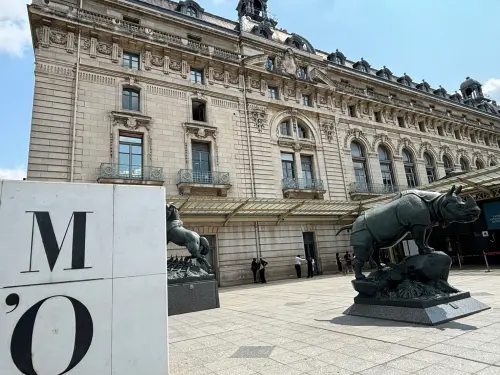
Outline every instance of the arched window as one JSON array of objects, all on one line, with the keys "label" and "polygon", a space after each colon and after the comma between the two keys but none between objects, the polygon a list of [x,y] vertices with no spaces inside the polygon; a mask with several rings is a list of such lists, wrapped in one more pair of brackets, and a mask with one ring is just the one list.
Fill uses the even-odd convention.
[{"label": "arched window", "polygon": [[297,124],[297,134],[299,139],[304,138],[309,138],[308,133],[305,127],[299,124],[298,126]]},{"label": "arched window", "polygon": [[292,43],[293,46],[298,49],[302,49],[302,47],[299,42],[294,40]]},{"label": "arched window", "polygon": [[283,121],[279,126],[279,131],[281,136],[292,136],[292,134],[291,125],[289,121]]},{"label": "arched window", "polygon": [[407,184],[409,188],[413,188],[417,186],[418,184],[417,175],[416,175],[414,158],[413,157],[412,153],[408,150],[404,148],[402,152],[403,154],[403,161],[407,182]]},{"label": "arched window", "polygon": [[266,31],[262,29],[259,31],[259,33],[260,35],[267,39],[269,38],[269,37]]},{"label": "arched window", "polygon": [[258,16],[261,14],[262,6],[261,2],[258,0],[254,0],[254,13],[257,17]]},{"label": "arched window", "polygon": [[358,186],[357,188],[363,191],[368,191],[368,178],[366,162],[366,158],[363,146],[356,141],[351,142],[351,153],[354,171],[356,182]]},{"label": "arched window", "polygon": [[194,7],[190,6],[189,5],[186,9],[186,15],[197,18],[197,11]]},{"label": "arched window", "polygon": [[460,161],[461,170],[465,172],[465,171],[469,171],[470,169],[469,163],[467,161],[463,156],[462,158],[461,156]]},{"label": "arched window", "polygon": [[483,169],[485,167],[483,162],[481,160],[477,159],[475,165],[476,163],[476,169]]},{"label": "arched window", "polygon": [[383,184],[385,189],[390,192],[395,192],[394,182],[394,178],[392,162],[389,152],[385,146],[380,145],[378,148],[378,153],[381,171]]},{"label": "arched window", "polygon": [[450,174],[454,169],[453,163],[450,158],[446,155],[443,155],[442,159],[443,161],[445,172],[446,175]]},{"label": "arched window", "polygon": [[497,164],[495,161],[491,160],[490,165],[491,166],[496,166]]},{"label": "arched window", "polygon": [[335,63],[342,65],[343,63],[343,62],[340,56],[336,55],[335,56]]},{"label": "arched window", "polygon": [[436,179],[436,171],[434,159],[429,153],[425,152],[423,156],[424,156],[424,160],[428,181],[429,183],[433,183]]}]

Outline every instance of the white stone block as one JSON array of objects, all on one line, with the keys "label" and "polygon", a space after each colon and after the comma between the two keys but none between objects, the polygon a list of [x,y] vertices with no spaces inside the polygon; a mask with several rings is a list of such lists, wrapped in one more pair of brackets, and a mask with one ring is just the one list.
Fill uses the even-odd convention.
[{"label": "white stone block", "polygon": [[151,187],[126,187],[110,185],[0,181],[0,375],[56,375],[64,373],[71,375],[168,375],[167,296],[165,218],[165,192],[163,188]]}]

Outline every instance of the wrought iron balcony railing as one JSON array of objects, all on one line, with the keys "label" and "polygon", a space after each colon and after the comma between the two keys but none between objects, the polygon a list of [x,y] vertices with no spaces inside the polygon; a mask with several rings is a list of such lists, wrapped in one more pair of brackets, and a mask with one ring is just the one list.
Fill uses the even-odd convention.
[{"label": "wrought iron balcony railing", "polygon": [[284,178],[282,181],[282,186],[283,190],[324,190],[323,180],[317,179],[310,179],[288,178]]},{"label": "wrought iron balcony railing", "polygon": [[350,184],[350,193],[373,194],[378,194],[382,195],[395,193],[404,190],[409,188],[400,189],[400,187],[393,185],[380,184],[370,183],[364,183],[354,182]]},{"label": "wrought iron balcony railing", "polygon": [[164,182],[163,168],[159,167],[145,166],[136,166],[106,163],[102,163],[100,169],[100,179],[121,179],[143,181],[151,181]]},{"label": "wrought iron balcony railing", "polygon": [[230,185],[229,173],[225,172],[199,171],[182,169],[178,172],[179,183],[188,183],[210,185]]}]

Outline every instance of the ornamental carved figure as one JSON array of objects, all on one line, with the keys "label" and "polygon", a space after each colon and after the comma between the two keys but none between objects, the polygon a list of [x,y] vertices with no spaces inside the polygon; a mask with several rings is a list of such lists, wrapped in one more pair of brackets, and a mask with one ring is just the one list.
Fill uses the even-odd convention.
[{"label": "ornamental carved figure", "polygon": [[170,63],[169,68],[174,71],[181,71],[182,67],[181,62],[177,61],[170,61]]},{"label": "ornamental carved figure", "polygon": [[65,45],[67,42],[67,34],[62,32],[56,31],[51,31],[49,37],[51,42],[55,44],[61,45]]},{"label": "ornamental carved figure", "polygon": [[321,125],[321,129],[323,133],[326,137],[328,141],[328,142],[332,142],[334,138],[335,134],[335,126],[333,122],[326,122]]},{"label": "ornamental carved figure", "polygon": [[390,148],[392,152],[395,148],[390,138],[385,134],[376,134],[374,137],[372,144],[372,151],[375,152],[377,151],[377,146],[379,143],[388,145]]},{"label": "ornamental carved figure", "polygon": [[261,132],[265,129],[267,122],[268,116],[265,108],[259,108],[255,107],[250,113],[250,114],[252,121],[259,132]]},{"label": "ornamental carved figure", "polygon": [[108,44],[104,43],[98,43],[96,48],[98,53],[105,55],[111,55],[112,51],[112,46]]},{"label": "ornamental carved figure", "polygon": [[282,73],[290,75],[295,77],[296,75],[297,70],[297,66],[294,55],[293,50],[289,48],[285,51],[282,62],[281,66],[282,70]]},{"label": "ornamental carved figure", "polygon": [[220,82],[224,81],[224,73],[219,71],[214,71],[213,76],[215,81],[220,81]]},{"label": "ornamental carved figure", "polygon": [[161,56],[153,55],[151,58],[151,64],[154,66],[159,67],[163,67],[164,63],[164,58]]}]

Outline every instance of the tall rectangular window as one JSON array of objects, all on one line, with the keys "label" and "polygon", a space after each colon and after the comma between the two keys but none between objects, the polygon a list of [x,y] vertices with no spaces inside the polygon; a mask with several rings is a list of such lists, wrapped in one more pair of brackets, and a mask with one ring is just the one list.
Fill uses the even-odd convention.
[{"label": "tall rectangular window", "polygon": [[211,163],[210,143],[206,142],[199,142],[193,141],[191,145],[192,147],[192,156],[193,178],[193,182],[197,183],[206,184],[212,184]]},{"label": "tall rectangular window", "polygon": [[349,116],[352,117],[356,117],[356,106],[354,105],[352,105],[348,107]]},{"label": "tall rectangular window", "polygon": [[139,70],[140,64],[140,55],[131,53],[125,52],[123,54],[123,60],[122,65],[123,67],[135,70]]},{"label": "tall rectangular window", "polygon": [[140,94],[138,90],[136,90],[128,88],[124,88],[122,94],[122,107],[124,110],[139,111],[140,111]]},{"label": "tall rectangular window", "polygon": [[456,139],[459,140],[461,140],[461,137],[460,132],[457,128],[455,131],[454,129],[454,134]]},{"label": "tall rectangular window", "polygon": [[138,179],[142,178],[143,156],[143,140],[142,135],[124,133],[119,135],[119,173],[121,178],[134,179]]},{"label": "tall rectangular window", "polygon": [[301,155],[301,162],[303,182],[305,186],[306,189],[312,189],[314,186],[313,162],[312,156],[305,155]]},{"label": "tall rectangular window", "polygon": [[379,123],[382,123],[382,116],[381,111],[375,111],[374,113],[375,121]]},{"label": "tall rectangular window", "polygon": [[291,128],[289,122],[284,122],[279,125],[280,135],[285,136],[292,136]]},{"label": "tall rectangular window", "polygon": [[422,132],[426,132],[426,130],[425,123],[422,121],[418,123],[419,129]]},{"label": "tall rectangular window", "polygon": [[297,71],[299,80],[300,79],[305,80],[307,79],[307,68],[305,67],[299,67]]},{"label": "tall rectangular window", "polygon": [[405,128],[406,127],[405,124],[404,117],[397,117],[397,120],[399,127]]},{"label": "tall rectangular window", "polygon": [[274,87],[268,87],[268,94],[270,99],[279,99],[278,90],[278,88]]},{"label": "tall rectangular window", "polygon": [[281,155],[283,179],[294,179],[295,177],[294,158],[293,154],[283,153]]},{"label": "tall rectangular window", "polygon": [[201,70],[191,69],[190,74],[190,79],[192,83],[204,84],[203,83],[203,70]]},{"label": "tall rectangular window", "polygon": [[303,93],[302,98],[302,104],[305,106],[311,106],[311,100],[310,95],[304,95]]}]

